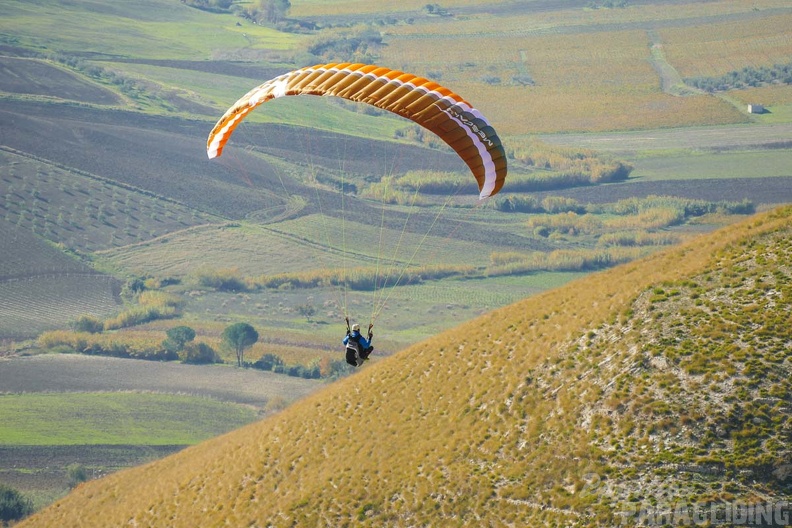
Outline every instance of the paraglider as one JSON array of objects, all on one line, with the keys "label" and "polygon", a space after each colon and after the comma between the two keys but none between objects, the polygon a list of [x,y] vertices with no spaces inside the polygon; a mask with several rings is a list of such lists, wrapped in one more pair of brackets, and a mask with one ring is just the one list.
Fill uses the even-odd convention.
[{"label": "paraglider", "polygon": [[369,324],[368,334],[367,338],[362,336],[360,332],[360,325],[356,323],[350,327],[348,318],[346,318],[347,328],[346,336],[342,342],[345,346],[345,357],[348,364],[355,366],[361,366],[364,361],[368,360],[374,348],[371,344],[373,337],[373,324]]},{"label": "paraglider", "polygon": [[504,184],[507,171],[506,155],[498,135],[483,115],[464,99],[447,88],[425,78],[375,65],[340,63],[329,63],[295,70],[269,80],[247,93],[228,109],[212,130],[207,141],[207,152],[210,159],[220,156],[225,145],[238,125],[254,108],[275,98],[298,95],[334,96],[375,106],[411,120],[434,133],[449,145],[469,167],[477,182],[482,199],[496,194]]},{"label": "paraglider", "polygon": [[[504,184],[507,172],[506,154],[497,133],[484,116],[462,97],[436,82],[411,74],[375,65],[344,63],[328,63],[297,69],[269,80],[251,90],[230,107],[214,126],[207,140],[207,154],[210,159],[219,157],[234,131],[249,113],[259,105],[280,97],[300,95],[333,96],[377,107],[408,119],[432,132],[450,146],[469,168],[478,185],[480,200],[499,193]],[[344,313],[347,324],[347,336],[344,340],[347,363],[360,367],[372,352],[371,340],[374,314],[369,325],[368,340],[360,334],[358,325],[350,329],[348,316]]]}]

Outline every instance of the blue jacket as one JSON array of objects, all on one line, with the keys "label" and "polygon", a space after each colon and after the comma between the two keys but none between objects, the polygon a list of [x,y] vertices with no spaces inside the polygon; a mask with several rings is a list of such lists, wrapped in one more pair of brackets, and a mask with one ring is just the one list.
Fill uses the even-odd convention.
[{"label": "blue jacket", "polygon": [[351,336],[349,335],[345,336],[344,341],[343,339],[343,344],[346,345],[351,337],[355,337],[359,336],[359,342],[363,350],[367,349],[370,345],[367,339],[361,335],[359,331],[352,331]]}]

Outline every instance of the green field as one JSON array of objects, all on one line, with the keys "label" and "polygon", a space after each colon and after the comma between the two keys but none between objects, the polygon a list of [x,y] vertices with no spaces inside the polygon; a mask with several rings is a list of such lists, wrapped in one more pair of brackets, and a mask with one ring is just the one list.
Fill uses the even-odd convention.
[{"label": "green field", "polygon": [[177,445],[194,444],[255,421],[257,414],[254,408],[187,395],[140,393],[103,393],[32,394],[7,394],[0,396],[0,445],[92,445],[96,444]]},{"label": "green field", "polygon": [[[94,53],[100,56],[127,57],[133,49],[136,57],[158,59],[209,59],[218,49],[263,50],[278,50],[292,47],[297,37],[260,26],[248,25],[243,29],[236,25],[238,18],[231,15],[211,15],[184,5],[152,0],[145,0],[132,4],[116,4],[108,6],[87,6],[63,4],[54,6],[18,1],[7,2],[4,10],[6,23],[17,25],[12,34],[19,43],[31,47],[49,47],[64,53],[89,54]],[[107,39],[107,35],[113,35],[114,39]]]},{"label": "green field", "polygon": [[709,152],[671,152],[644,156],[636,161],[636,169],[631,176],[637,179],[648,181],[710,179],[785,177],[792,175],[792,150],[787,149],[772,150]]}]

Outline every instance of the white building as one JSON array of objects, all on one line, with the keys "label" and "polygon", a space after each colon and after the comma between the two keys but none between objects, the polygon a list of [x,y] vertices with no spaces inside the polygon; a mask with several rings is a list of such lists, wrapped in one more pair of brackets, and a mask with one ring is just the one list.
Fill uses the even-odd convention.
[{"label": "white building", "polygon": [[748,112],[754,114],[761,114],[765,112],[765,109],[763,105],[759,104],[749,104],[748,107]]}]

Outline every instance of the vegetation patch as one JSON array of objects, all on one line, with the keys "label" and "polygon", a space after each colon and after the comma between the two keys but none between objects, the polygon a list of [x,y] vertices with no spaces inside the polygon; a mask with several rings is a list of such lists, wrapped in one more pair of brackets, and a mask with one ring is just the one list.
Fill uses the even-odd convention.
[{"label": "vegetation patch", "polygon": [[753,87],[767,86],[773,84],[792,84],[792,62],[784,64],[775,64],[771,66],[753,67],[746,67],[738,71],[732,71],[718,77],[697,77],[685,79],[686,83],[694,87],[711,93]]}]

